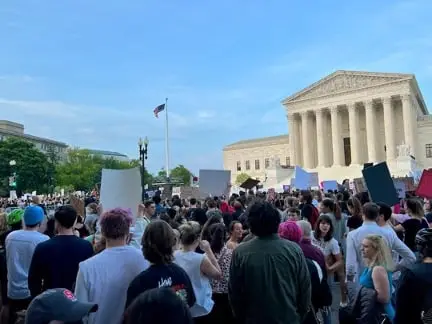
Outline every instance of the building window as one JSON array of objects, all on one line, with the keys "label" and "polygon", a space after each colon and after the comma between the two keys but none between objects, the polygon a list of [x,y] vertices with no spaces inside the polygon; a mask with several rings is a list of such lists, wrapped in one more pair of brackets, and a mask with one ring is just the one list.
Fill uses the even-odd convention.
[{"label": "building window", "polygon": [[248,159],[245,163],[245,168],[246,170],[250,170],[250,162]]},{"label": "building window", "polygon": [[286,166],[291,166],[290,161],[290,157],[286,157]]},{"label": "building window", "polygon": [[432,144],[427,144],[425,145],[426,153],[426,158],[432,158]]},{"label": "building window", "polygon": [[255,160],[255,170],[259,170],[260,168],[260,161],[259,160]]},{"label": "building window", "polygon": [[265,160],[265,167],[266,169],[269,168],[270,164],[270,160],[271,159],[267,158]]},{"label": "building window", "polygon": [[237,161],[237,171],[241,171],[241,162],[239,161]]}]

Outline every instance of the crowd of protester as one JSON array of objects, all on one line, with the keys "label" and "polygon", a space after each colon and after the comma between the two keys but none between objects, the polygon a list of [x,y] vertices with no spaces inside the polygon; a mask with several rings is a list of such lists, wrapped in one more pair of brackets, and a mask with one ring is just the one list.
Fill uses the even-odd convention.
[{"label": "crowd of protester", "polygon": [[86,199],[85,215],[81,215],[65,200],[56,202],[56,211],[51,217],[46,211],[47,204],[36,197],[8,213],[0,212],[0,243],[1,323],[89,323],[93,324],[190,323],[326,323],[431,323],[432,310],[432,218],[430,201],[411,196],[396,206],[370,202],[367,193],[352,195],[348,190],[343,192],[302,191],[277,196],[272,200],[264,193],[243,193],[229,197],[209,198],[205,200],[172,198],[164,201],[158,195],[138,206],[136,213],[121,207],[105,211],[96,198]]}]

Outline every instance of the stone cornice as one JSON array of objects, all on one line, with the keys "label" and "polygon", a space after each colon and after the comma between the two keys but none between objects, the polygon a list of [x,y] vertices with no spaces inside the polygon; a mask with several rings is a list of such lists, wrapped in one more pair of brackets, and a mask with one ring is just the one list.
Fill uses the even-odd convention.
[{"label": "stone cornice", "polygon": [[292,100],[285,99],[282,103],[284,105],[289,105],[299,103],[303,103],[308,101],[312,101],[318,99],[329,98],[356,92],[373,88],[377,88],[391,84],[394,84],[403,83],[407,81],[411,81],[413,79],[409,78],[403,78],[405,79],[395,80],[391,81],[374,85],[367,86],[358,88],[348,89],[341,91],[326,94],[315,96],[317,97],[306,98],[302,99]]},{"label": "stone cornice", "polygon": [[289,145],[289,135],[280,135],[282,136],[271,137],[252,140],[248,140],[243,142],[242,141],[228,145],[223,148],[223,151],[230,151],[244,149],[276,145],[282,145],[286,144]]}]

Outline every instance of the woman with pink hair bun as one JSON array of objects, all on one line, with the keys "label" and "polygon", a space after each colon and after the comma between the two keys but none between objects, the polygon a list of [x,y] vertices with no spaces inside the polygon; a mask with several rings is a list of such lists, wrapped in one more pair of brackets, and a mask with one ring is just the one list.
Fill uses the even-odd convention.
[{"label": "woman with pink hair bun", "polygon": [[298,243],[301,241],[302,236],[302,232],[300,227],[299,227],[295,221],[288,221],[281,223],[279,226],[278,233],[281,238],[286,239],[293,242]]}]

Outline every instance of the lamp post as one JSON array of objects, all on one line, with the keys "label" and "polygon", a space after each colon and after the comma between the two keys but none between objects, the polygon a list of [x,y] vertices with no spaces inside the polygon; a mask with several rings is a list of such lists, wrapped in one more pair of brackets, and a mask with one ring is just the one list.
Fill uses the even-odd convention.
[{"label": "lamp post", "polygon": [[138,142],[139,150],[139,158],[141,162],[142,174],[141,182],[142,190],[142,200],[144,203],[145,199],[145,193],[146,195],[145,186],[145,178],[144,180],[145,174],[145,161],[147,158],[149,139],[148,141],[147,135],[144,139],[144,141],[141,137]]},{"label": "lamp post", "polygon": [[16,161],[15,160],[11,160],[9,163],[10,166],[12,171],[12,174],[9,180],[9,186],[12,188],[16,188],[16,173],[14,169],[16,165]]}]

